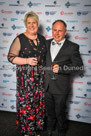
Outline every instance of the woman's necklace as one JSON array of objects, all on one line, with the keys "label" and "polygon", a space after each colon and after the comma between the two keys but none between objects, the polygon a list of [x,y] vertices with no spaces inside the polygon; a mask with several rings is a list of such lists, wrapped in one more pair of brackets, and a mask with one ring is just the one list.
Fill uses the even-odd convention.
[{"label": "woman's necklace", "polygon": [[[30,35],[29,32],[26,31],[26,34],[29,40],[30,45],[32,46],[33,50],[38,52],[38,49],[40,42],[37,36],[37,34],[33,35]],[[29,37],[30,37],[30,38],[29,39]]]},{"label": "woman's necklace", "polygon": [[31,40],[29,38],[29,42],[32,47],[34,51],[38,51],[38,49],[40,42],[38,38],[36,39],[35,40],[36,40],[36,44],[35,45],[34,40]]}]

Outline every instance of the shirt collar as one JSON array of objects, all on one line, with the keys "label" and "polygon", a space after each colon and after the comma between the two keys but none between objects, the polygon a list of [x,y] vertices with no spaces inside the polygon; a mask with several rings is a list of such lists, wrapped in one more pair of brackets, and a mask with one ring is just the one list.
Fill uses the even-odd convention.
[{"label": "shirt collar", "polygon": [[[62,45],[65,42],[66,39],[65,38],[63,40],[57,43],[53,38],[52,43],[54,43],[54,46],[55,44],[58,44],[59,46]],[[53,44],[52,45],[53,45]]]}]

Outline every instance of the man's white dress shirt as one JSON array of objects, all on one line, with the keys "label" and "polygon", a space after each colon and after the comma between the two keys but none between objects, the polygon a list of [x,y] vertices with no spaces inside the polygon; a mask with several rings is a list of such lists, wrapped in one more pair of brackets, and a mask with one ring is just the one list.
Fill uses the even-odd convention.
[{"label": "man's white dress shirt", "polygon": [[53,62],[53,61],[57,55],[59,51],[62,47],[65,41],[65,39],[64,39],[61,41],[57,43],[54,39],[51,41],[51,45],[50,50],[52,62]]}]

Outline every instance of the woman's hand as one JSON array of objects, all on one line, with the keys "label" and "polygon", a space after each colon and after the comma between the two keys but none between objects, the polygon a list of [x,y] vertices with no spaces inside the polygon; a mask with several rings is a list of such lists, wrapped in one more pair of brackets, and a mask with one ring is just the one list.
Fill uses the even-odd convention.
[{"label": "woman's hand", "polygon": [[31,66],[36,66],[38,62],[37,59],[38,58],[32,57],[30,58],[26,58],[26,64],[33,65]]}]

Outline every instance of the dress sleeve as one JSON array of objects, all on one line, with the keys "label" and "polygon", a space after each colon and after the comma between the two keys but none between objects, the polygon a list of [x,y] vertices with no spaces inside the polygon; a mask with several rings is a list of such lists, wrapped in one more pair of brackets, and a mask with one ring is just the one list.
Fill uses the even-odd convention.
[{"label": "dress sleeve", "polygon": [[9,50],[8,57],[9,62],[13,63],[14,58],[19,56],[20,48],[20,42],[18,37],[16,37],[12,43]]}]

